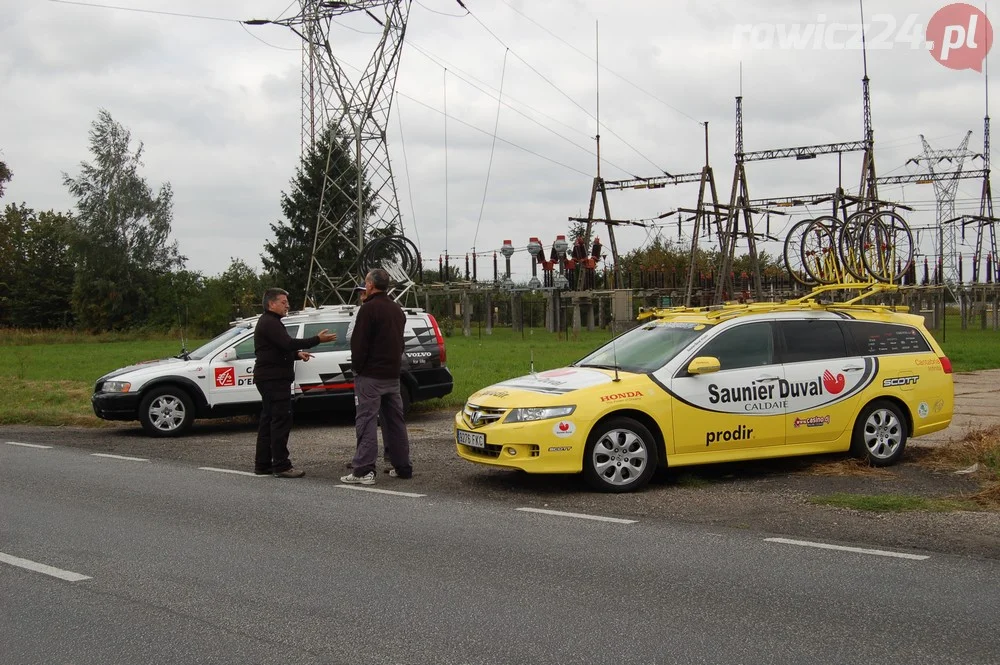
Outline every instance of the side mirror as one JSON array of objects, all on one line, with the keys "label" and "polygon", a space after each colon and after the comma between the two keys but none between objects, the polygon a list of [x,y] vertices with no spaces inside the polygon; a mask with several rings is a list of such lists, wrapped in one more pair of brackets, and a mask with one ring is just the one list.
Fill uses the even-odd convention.
[{"label": "side mirror", "polygon": [[720,361],[714,357],[695,357],[688,366],[687,370],[689,374],[694,375],[708,374],[720,371],[721,367]]},{"label": "side mirror", "polygon": [[235,348],[228,348],[221,353],[217,358],[218,361],[223,362],[231,362],[237,360],[237,353]]}]

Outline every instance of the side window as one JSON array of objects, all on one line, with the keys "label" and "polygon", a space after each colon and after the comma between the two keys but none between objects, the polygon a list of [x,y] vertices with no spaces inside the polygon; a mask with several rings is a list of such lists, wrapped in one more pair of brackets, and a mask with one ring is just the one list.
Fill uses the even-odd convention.
[{"label": "side window", "polygon": [[698,356],[711,356],[719,359],[722,371],[750,367],[773,364],[774,352],[773,337],[770,323],[761,322],[737,326],[720,334],[698,352]]},{"label": "side window", "polygon": [[852,355],[864,356],[869,355],[881,355],[911,353],[923,353],[932,351],[923,335],[917,329],[902,325],[860,321],[851,321],[846,324],[853,338]]},{"label": "side window", "polygon": [[832,320],[801,320],[797,321],[783,321],[779,323],[785,343],[784,363],[802,362],[847,357],[847,348],[845,338],[839,322]]},{"label": "side window", "polygon": [[255,354],[254,337],[251,335],[236,345],[235,348],[237,355],[237,359],[241,360],[255,358]]},{"label": "side window", "polygon": [[348,321],[325,323],[309,323],[305,324],[304,331],[302,336],[306,338],[313,337],[321,331],[327,329],[331,332],[337,334],[337,339],[332,342],[322,343],[307,350],[311,353],[320,353],[334,351],[350,350],[350,344],[347,338]]}]

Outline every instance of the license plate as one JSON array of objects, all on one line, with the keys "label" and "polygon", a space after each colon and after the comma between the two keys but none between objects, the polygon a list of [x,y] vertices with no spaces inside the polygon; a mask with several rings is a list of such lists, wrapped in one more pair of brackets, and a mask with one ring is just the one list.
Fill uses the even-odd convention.
[{"label": "license plate", "polygon": [[484,449],[486,445],[486,439],[485,434],[477,433],[461,430],[457,430],[457,439],[458,443],[464,445],[475,448]]}]

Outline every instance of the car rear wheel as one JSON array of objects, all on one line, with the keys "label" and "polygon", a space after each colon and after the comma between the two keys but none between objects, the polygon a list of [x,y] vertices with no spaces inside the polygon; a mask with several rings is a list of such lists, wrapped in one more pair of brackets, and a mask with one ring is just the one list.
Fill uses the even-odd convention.
[{"label": "car rear wheel", "polygon": [[869,404],[861,411],[855,424],[851,446],[852,454],[867,461],[870,465],[878,467],[891,465],[897,462],[904,452],[907,436],[907,421],[896,404],[885,400],[879,400]]},{"label": "car rear wheel", "polygon": [[156,437],[167,437],[178,436],[186,432],[190,427],[194,419],[194,406],[192,400],[184,390],[175,386],[164,386],[150,391],[143,399],[140,408],[139,418],[143,428],[147,434]]},{"label": "car rear wheel", "polygon": [[589,485],[600,491],[618,493],[634,491],[646,485],[654,473],[657,465],[657,448],[655,438],[643,424],[631,418],[622,417],[605,421],[592,431],[585,450],[584,475]]}]

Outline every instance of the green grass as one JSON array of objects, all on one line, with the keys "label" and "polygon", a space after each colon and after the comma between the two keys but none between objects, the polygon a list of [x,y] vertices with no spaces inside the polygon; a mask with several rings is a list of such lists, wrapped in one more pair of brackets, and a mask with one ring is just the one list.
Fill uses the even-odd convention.
[{"label": "green grass", "polygon": [[[180,349],[179,337],[109,333],[97,336],[79,335],[65,331],[22,331],[0,330],[0,379],[8,388],[8,395],[0,409],[0,423],[75,424],[100,424],[90,409],[89,398],[93,382],[100,376],[114,369],[140,361],[176,355]],[[496,328],[491,336],[474,326],[470,337],[455,334],[446,339],[449,366],[455,379],[454,391],[446,398],[416,405],[418,409],[459,408],[471,394],[488,385],[529,372],[533,357],[536,372],[559,367],[578,359],[610,338],[607,331],[582,332],[577,340],[540,329],[526,329],[522,335],[506,328]],[[960,329],[957,317],[949,317],[946,340],[942,345],[952,362],[955,372],[1000,367],[1000,332]],[[186,346],[195,349],[202,341],[192,339]]]},{"label": "green grass", "polygon": [[809,503],[874,512],[909,512],[916,511],[937,512],[974,511],[982,509],[975,503],[970,501],[951,499],[938,499],[907,495],[856,495],[839,493],[830,495],[811,497]]}]

